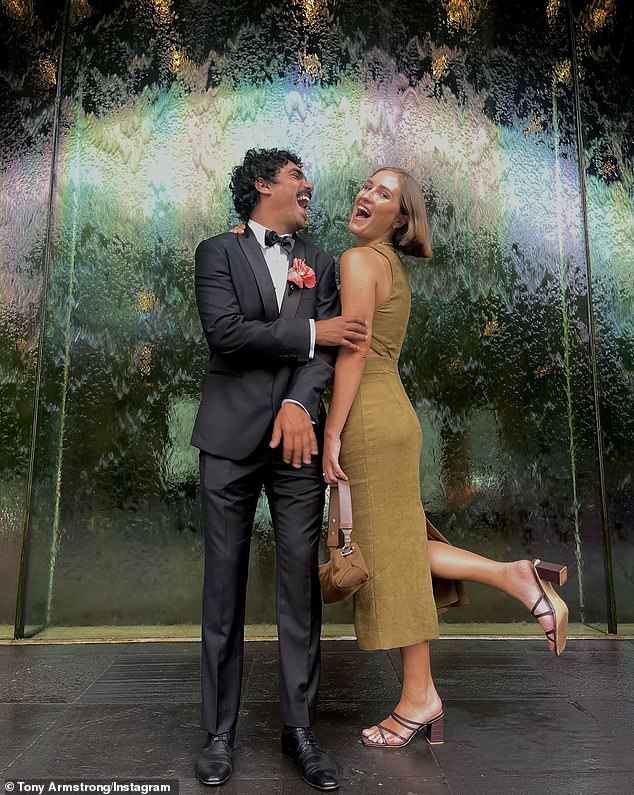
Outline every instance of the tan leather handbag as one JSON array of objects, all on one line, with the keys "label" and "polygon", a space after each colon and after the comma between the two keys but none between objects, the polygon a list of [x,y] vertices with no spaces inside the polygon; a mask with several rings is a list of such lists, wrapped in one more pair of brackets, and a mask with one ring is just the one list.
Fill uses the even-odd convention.
[{"label": "tan leather handbag", "polygon": [[[369,578],[369,573],[358,544],[353,544],[351,539],[352,529],[352,511],[350,487],[346,481],[338,480],[337,487],[330,486],[327,545],[330,553],[330,560],[319,567],[319,577],[324,603],[332,603],[343,600],[357,591]],[[339,547],[339,530],[343,532],[344,546]]]}]

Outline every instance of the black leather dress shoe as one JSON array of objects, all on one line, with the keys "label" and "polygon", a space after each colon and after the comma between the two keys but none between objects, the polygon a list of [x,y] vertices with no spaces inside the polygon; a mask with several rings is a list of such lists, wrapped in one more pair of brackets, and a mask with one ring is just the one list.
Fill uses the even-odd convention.
[{"label": "black leather dress shoe", "polygon": [[311,730],[306,728],[294,728],[285,726],[281,737],[283,753],[295,762],[298,767],[301,777],[306,783],[319,790],[336,790],[339,786],[336,766],[327,753],[320,748],[317,744],[315,736]]},{"label": "black leather dress shoe", "polygon": [[198,780],[203,784],[210,786],[219,786],[229,779],[233,771],[233,750],[235,731],[231,731],[215,735],[210,733],[196,764],[196,772]]}]

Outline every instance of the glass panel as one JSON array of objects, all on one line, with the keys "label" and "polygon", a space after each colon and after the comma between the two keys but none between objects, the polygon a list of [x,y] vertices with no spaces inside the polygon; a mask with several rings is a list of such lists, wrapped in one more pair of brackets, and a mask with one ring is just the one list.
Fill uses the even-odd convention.
[{"label": "glass panel", "polygon": [[[573,94],[565,3],[408,2],[394,4],[317,0],[279,4],[218,2],[154,0],[142,5],[126,1],[103,13],[87,2],[74,3],[64,62],[62,129],[55,211],[54,267],[46,337],[32,537],[28,598],[30,626],[194,623],[199,622],[202,551],[198,505],[196,452],[187,446],[207,358],[192,295],[193,252],[199,240],[226,229],[234,220],[227,187],[229,172],[249,146],[282,146],[299,151],[317,187],[309,234],[336,257],[351,243],[345,223],[358,182],[380,163],[402,164],[420,177],[428,196],[435,256],[428,264],[407,263],[414,291],[411,327],[401,363],[404,380],[424,426],[420,492],[430,516],[454,543],[503,559],[532,556],[568,562],[571,580],[565,591],[574,621],[605,622],[605,587]],[[273,622],[273,548],[270,521],[262,504],[251,563],[248,619],[253,623]],[[529,613],[512,601],[472,587],[470,607],[445,616],[446,622],[525,621]],[[350,623],[349,604],[326,610],[325,620]]]},{"label": "glass panel", "polygon": [[0,450],[0,599],[0,637],[13,637],[19,573],[25,522],[38,351],[39,328],[48,210],[50,176],[53,154],[53,125],[63,10],[52,3],[32,2],[4,2],[0,9],[0,50],[3,54],[0,127],[0,306]]},{"label": "glass panel", "polygon": [[[404,366],[412,396],[417,398],[427,443],[422,458],[422,497],[432,518],[454,543],[499,559],[537,557],[568,562],[570,577],[565,593],[574,621],[605,622],[604,580],[587,322],[585,315],[586,294],[569,42],[564,4],[448,4],[444,36],[433,33],[430,54],[434,93],[429,115],[410,116],[406,139],[423,141],[412,161],[422,164],[431,200],[436,254],[429,267],[417,268],[415,305]],[[444,621],[526,621],[524,608],[501,595],[472,585],[470,609],[445,614]]]},{"label": "glass panel", "polygon": [[588,220],[592,270],[593,303],[597,328],[597,359],[605,465],[605,480],[617,611],[620,630],[634,622],[632,525],[634,520],[633,480],[634,476],[634,229],[633,169],[634,143],[632,138],[634,81],[624,50],[631,45],[634,32],[634,9],[630,3],[603,2],[576,3],[576,27],[586,171]]}]

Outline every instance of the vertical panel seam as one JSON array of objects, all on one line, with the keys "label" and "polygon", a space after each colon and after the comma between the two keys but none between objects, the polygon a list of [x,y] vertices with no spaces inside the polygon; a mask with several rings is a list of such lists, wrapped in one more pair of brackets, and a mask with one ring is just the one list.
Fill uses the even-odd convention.
[{"label": "vertical panel seam", "polygon": [[38,410],[43,366],[43,357],[51,264],[53,202],[56,185],[55,177],[58,157],[63,63],[70,9],[70,0],[66,0],[64,8],[57,75],[57,87],[54,107],[53,130],[53,142],[48,193],[46,230],[43,256],[42,279],[42,290],[40,302],[40,323],[38,339],[38,351],[31,426],[31,440],[27,481],[22,546],[19,566],[14,633],[14,639],[24,638],[27,562],[32,515],[31,508],[33,491],[34,468],[39,414]]},{"label": "vertical panel seam", "polygon": [[585,149],[582,124],[576,42],[575,23],[571,0],[567,0],[566,4],[568,16],[569,32],[571,51],[571,70],[573,85],[580,191],[587,287],[588,324],[592,375],[593,398],[597,447],[605,573],[606,583],[606,600],[608,632],[617,634],[617,616],[613,572],[612,549],[607,504],[605,480],[604,453],[602,433],[600,394],[596,352],[596,330],[592,284],[591,255],[588,222],[586,174],[585,167]]}]

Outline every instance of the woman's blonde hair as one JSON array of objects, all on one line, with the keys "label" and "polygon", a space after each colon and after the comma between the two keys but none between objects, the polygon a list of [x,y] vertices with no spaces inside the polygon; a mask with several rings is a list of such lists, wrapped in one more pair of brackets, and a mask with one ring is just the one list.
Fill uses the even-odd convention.
[{"label": "woman's blonde hair", "polygon": [[424,197],[420,186],[410,173],[399,167],[386,166],[377,169],[372,176],[384,171],[389,171],[398,175],[401,195],[400,204],[400,212],[407,217],[406,223],[395,231],[391,241],[395,248],[407,255],[423,258],[430,258],[432,255]]}]

